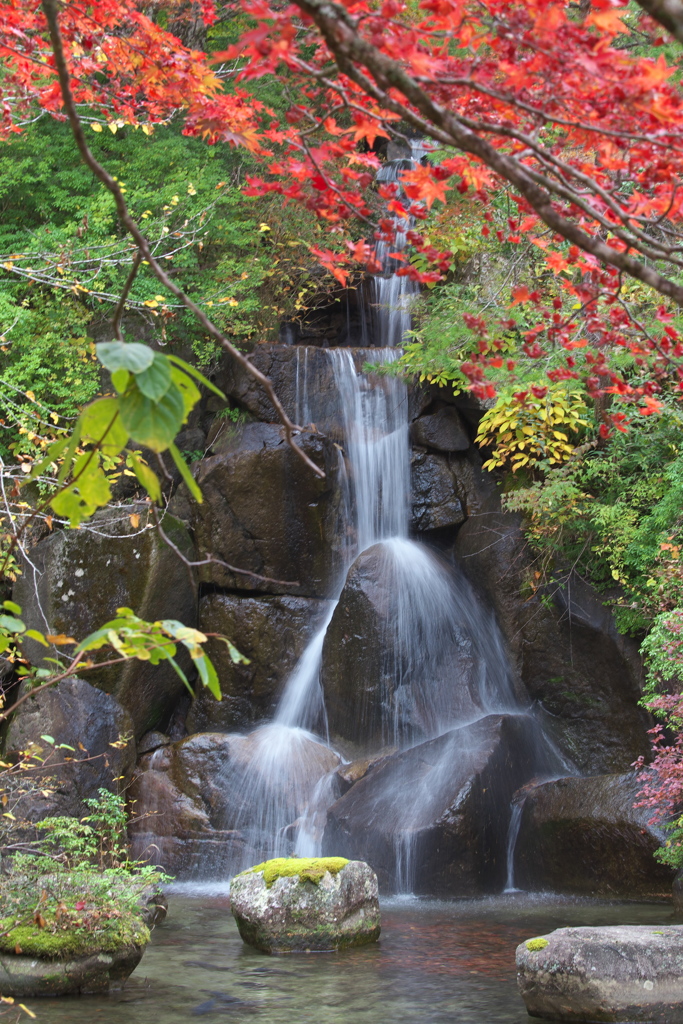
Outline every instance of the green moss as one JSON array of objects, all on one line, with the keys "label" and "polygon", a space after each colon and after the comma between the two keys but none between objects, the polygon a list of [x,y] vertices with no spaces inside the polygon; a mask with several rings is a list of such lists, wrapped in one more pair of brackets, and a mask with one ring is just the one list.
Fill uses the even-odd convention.
[{"label": "green moss", "polygon": [[301,881],[309,881],[317,885],[327,872],[333,875],[337,874],[350,862],[346,859],[339,857],[330,857],[326,858],[277,858],[264,862],[249,869],[241,874],[257,873],[262,871],[267,888],[271,887],[278,878],[298,876]]},{"label": "green moss", "polygon": [[[100,921],[96,930],[70,925],[62,926],[53,918],[47,918],[42,928],[32,923],[13,928],[0,938],[0,952],[15,953],[18,946],[22,954],[45,959],[64,959],[115,951],[129,945],[146,945],[150,937],[149,930],[137,915],[132,913],[124,913],[118,916]],[[12,926],[13,918],[0,919],[0,934]]]},{"label": "green moss", "polygon": [[532,952],[539,951],[545,948],[549,943],[547,939],[539,937],[525,941],[526,949]]}]

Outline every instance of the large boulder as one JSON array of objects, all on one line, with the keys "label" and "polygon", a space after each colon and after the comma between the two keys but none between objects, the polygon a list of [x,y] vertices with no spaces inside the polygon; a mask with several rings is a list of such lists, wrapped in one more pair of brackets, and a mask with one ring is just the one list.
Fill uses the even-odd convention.
[{"label": "large boulder", "polygon": [[287,596],[249,597],[213,592],[200,600],[199,626],[205,633],[219,633],[228,637],[249,660],[249,664],[234,664],[225,642],[211,639],[206,647],[218,673],[223,698],[219,703],[204,686],[198,690],[187,718],[187,732],[232,731],[252,726],[256,722],[271,717],[283,685],[297,664],[311,635],[326,613],[329,602],[315,599]]},{"label": "large boulder", "polygon": [[423,451],[415,451],[411,458],[411,523],[413,530],[420,532],[462,524],[466,518],[463,502],[457,492],[454,475],[449,466],[447,458]]},{"label": "large boulder", "polygon": [[482,671],[486,658],[473,625],[471,592],[458,592],[451,572],[424,545],[394,539],[370,547],[353,562],[324,639],[321,676],[331,736],[364,752],[375,751],[381,746],[425,738],[481,714],[484,709],[481,690]]},{"label": "large boulder", "polygon": [[203,503],[194,505],[194,528],[198,548],[218,559],[200,569],[202,581],[240,590],[326,598],[331,593],[342,569],[341,491],[338,478],[339,454],[332,441],[318,433],[308,432],[298,435],[297,442],[310,458],[326,472],[323,480],[315,475],[286,443],[283,430],[275,424],[249,423],[236,428],[214,448],[215,455],[198,463],[197,480],[203,494]]},{"label": "large boulder", "polygon": [[536,557],[525,542],[519,515],[502,513],[494,479],[471,463],[472,498],[467,520],[460,528],[452,551],[477,590],[494,610],[521,684],[544,718],[544,725],[563,753],[584,774],[625,772],[639,755],[648,755],[648,717],[638,703],[641,693],[642,669],[635,641],[618,633],[612,616],[598,594],[571,571],[558,576],[557,582],[535,590]]},{"label": "large boulder", "polygon": [[[176,619],[191,627],[197,624],[197,590],[191,573],[175,552],[163,542],[155,530],[146,504],[128,505],[97,513],[78,530],[57,530],[34,547],[14,590],[14,600],[21,606],[26,624],[48,634],[65,634],[80,640],[115,616],[118,607],[127,607],[146,620]],[[155,665],[135,659],[123,664],[87,673],[89,682],[113,695],[131,717],[136,738],[155,727],[162,728],[167,724],[184,685],[168,662]],[[186,527],[168,515],[162,520],[165,533],[187,558],[193,559],[193,547]],[[36,666],[44,663],[44,659],[64,651],[45,648],[29,639],[23,645],[25,653]]]},{"label": "large boulder", "polygon": [[329,809],[322,851],[365,860],[376,870],[382,891],[405,890],[429,894],[465,896],[501,890],[506,880],[506,842],[512,793],[533,774],[535,763],[535,740],[532,720],[525,716],[491,716],[382,760]]},{"label": "large boulder", "polygon": [[411,426],[410,436],[413,444],[430,448],[440,452],[447,452],[466,451],[470,445],[470,439],[466,428],[456,408],[443,402],[437,402],[433,411],[416,419]]},{"label": "large boulder", "polygon": [[231,883],[231,909],[244,942],[266,953],[328,951],[368,944],[378,939],[380,932],[380,917],[377,877],[367,864],[338,858],[312,858],[268,861],[236,876]]},{"label": "large boulder", "polygon": [[517,977],[521,995],[531,1016],[563,1021],[646,1022],[650,1024],[680,1024],[683,1020],[683,926],[611,926],[564,928],[526,941],[517,948]]},{"label": "large boulder", "polygon": [[[22,793],[13,805],[13,813],[17,819],[33,823],[47,816],[65,815],[79,817],[88,812],[83,801],[97,795],[98,789],[124,788],[131,777],[135,761],[135,746],[131,717],[112,696],[77,678],[63,680],[57,687],[41,691],[24,702],[11,720],[6,740],[6,751],[11,752],[33,748],[44,760],[40,768],[8,782],[17,782]],[[44,735],[51,737],[54,743],[43,740]]]},{"label": "large boulder", "polygon": [[310,803],[319,780],[337,769],[340,757],[307,733],[271,724],[246,735],[215,733],[196,734],[158,749],[142,758],[129,793],[135,814],[130,828],[133,855],[143,856],[176,875],[201,874],[210,877],[237,869],[257,859],[264,843],[273,843],[284,829],[299,820]]},{"label": "large boulder", "polygon": [[549,890],[598,896],[620,896],[632,898],[644,898],[670,894],[674,873],[672,869],[657,862],[652,854],[662,845],[663,837],[648,824],[653,811],[643,808],[634,808],[641,784],[636,773],[583,778],[569,777],[543,783],[526,790],[515,854],[515,883],[523,889]]},{"label": "large boulder", "polygon": [[0,957],[0,995],[22,999],[71,995],[103,994],[122,988],[126,980],[139,964],[144,952],[146,941],[123,945],[115,950],[104,952],[97,951],[77,957],[59,958],[39,958],[33,955],[6,954]]}]

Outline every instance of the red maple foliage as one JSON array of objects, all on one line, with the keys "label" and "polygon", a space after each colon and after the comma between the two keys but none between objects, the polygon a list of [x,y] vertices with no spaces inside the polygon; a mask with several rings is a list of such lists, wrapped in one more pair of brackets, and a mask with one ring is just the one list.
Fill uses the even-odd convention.
[{"label": "red maple foliage", "polygon": [[[314,253],[342,285],[354,267],[377,272],[374,240],[393,241],[397,221],[420,223],[451,188],[468,195],[482,216],[482,235],[490,234],[492,195],[504,184],[516,208],[499,238],[515,245],[526,239],[538,246],[573,309],[568,314],[535,293],[516,292],[514,303],[528,303],[532,323],[525,330],[524,356],[541,360],[550,350],[567,352],[549,376],[556,380],[582,379],[593,398],[612,394],[648,415],[659,411],[662,383],[683,393],[683,341],[670,322],[670,303],[681,304],[683,192],[678,188],[683,164],[683,95],[664,56],[641,58],[614,41],[630,33],[623,19],[627,0],[596,0],[576,6],[557,0],[422,0],[418,5],[392,0],[301,0],[283,5],[265,0],[231,0],[251,17],[252,26],[235,46],[210,58],[189,49],[153,19],[154,9],[133,0],[104,0],[96,5],[70,0],[57,9],[73,96],[80,109],[146,126],[182,111],[186,130],[210,141],[244,144],[262,156],[264,172],[248,181],[247,194],[276,193],[303,204],[327,225],[331,244]],[[3,133],[17,132],[34,103],[60,117],[62,100],[43,8],[36,0],[0,0],[0,92]],[[389,214],[378,219],[368,203],[367,188],[380,161],[373,150],[378,138],[402,137],[408,131],[441,147],[438,157],[404,173],[401,188],[385,181],[379,190]],[[453,254],[437,250],[414,228],[407,240],[422,261],[405,261],[399,272],[421,283],[434,284],[448,272]],[[476,394],[487,395],[486,367],[501,365],[501,323],[488,335],[477,327],[479,342],[462,368]],[[281,123],[248,96],[248,82],[263,75],[279,76],[295,98]],[[645,329],[622,294],[624,277],[635,278],[662,296],[657,329]],[[621,374],[612,356],[627,351],[643,372],[638,382]],[[654,0],[640,3],[683,39],[683,27]],[[638,29],[655,44],[664,41],[661,27],[645,13]],[[226,60],[239,65],[228,84],[211,69]],[[625,413],[614,412],[603,425],[603,435],[625,426]],[[200,5],[207,24],[216,16],[211,0]]]}]

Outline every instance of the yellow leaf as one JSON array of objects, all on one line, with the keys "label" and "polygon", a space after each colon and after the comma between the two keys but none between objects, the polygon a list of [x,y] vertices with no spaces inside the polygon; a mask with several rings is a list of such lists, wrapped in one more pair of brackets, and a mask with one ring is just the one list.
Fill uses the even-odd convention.
[{"label": "yellow leaf", "polygon": [[263,222],[259,224],[259,231],[262,232],[267,232],[272,231],[270,227],[267,223]]},{"label": "yellow leaf", "polygon": [[11,262],[5,262],[3,265],[6,270],[11,271],[13,268],[13,263]]},{"label": "yellow leaf", "polygon": [[140,520],[139,514],[133,512],[129,517],[131,523],[134,529],[138,528]]},{"label": "yellow leaf", "polygon": [[197,191],[195,187],[190,182],[187,189],[187,193],[192,196],[196,195]]},{"label": "yellow leaf", "polygon": [[113,133],[111,134],[116,134],[116,133],[118,129],[118,124],[115,122],[110,122],[108,125],[109,130]]},{"label": "yellow leaf", "polygon": [[145,135],[149,136],[152,134],[154,129],[152,125],[144,124],[146,125],[142,125],[142,130]]},{"label": "yellow leaf", "polygon": [[148,307],[152,308],[156,308],[159,304],[158,301],[154,300],[146,300],[143,304]]},{"label": "yellow leaf", "polygon": [[49,634],[45,637],[48,642],[58,646],[74,644],[77,642],[74,638],[62,634],[50,635]]},{"label": "yellow leaf", "polygon": [[5,812],[2,816],[11,819],[9,820],[15,821],[16,819],[14,815],[10,812]]},{"label": "yellow leaf", "polygon": [[21,1009],[30,1017],[33,1019],[37,1019],[37,1015],[32,1011],[25,1006],[25,1004],[18,1004]]},{"label": "yellow leaf", "polygon": [[94,122],[90,125],[92,130],[100,134],[103,130],[102,125],[96,122]]}]

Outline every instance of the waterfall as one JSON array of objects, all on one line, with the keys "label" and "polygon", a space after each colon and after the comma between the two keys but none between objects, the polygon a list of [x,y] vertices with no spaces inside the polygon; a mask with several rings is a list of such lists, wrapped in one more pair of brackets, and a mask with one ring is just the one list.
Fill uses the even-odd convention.
[{"label": "waterfall", "polygon": [[516,887],[515,882],[514,860],[516,846],[521,824],[523,810],[525,801],[525,796],[512,802],[511,809],[511,815],[508,830],[506,856],[507,878],[504,893],[514,893],[522,891]]},{"label": "waterfall", "polygon": [[[379,242],[377,251],[387,271],[367,284],[373,297],[371,347],[366,350],[336,349],[318,350],[315,358],[329,360],[336,398],[316,394],[308,387],[309,348],[297,349],[296,421],[324,425],[335,418],[340,422],[339,468],[343,489],[346,545],[344,571],[332,592],[329,611],[285,684],[273,721],[236,740],[235,753],[222,769],[221,782],[229,806],[228,827],[243,836],[241,861],[227,865],[231,872],[272,856],[316,854],[319,850],[327,809],[339,794],[336,772],[341,758],[330,748],[320,674],[324,641],[350,567],[358,555],[377,545],[388,594],[385,637],[386,719],[382,725],[384,741],[404,748],[495,712],[517,709],[503,644],[492,616],[481,608],[467,583],[420,543],[409,540],[410,461],[407,386],[397,376],[364,374],[363,363],[390,363],[399,357],[397,349],[410,325],[410,302],[418,290],[410,278],[396,276],[397,261],[389,259],[389,245]],[[424,793],[395,794],[400,810],[395,837],[400,889],[410,890],[413,873],[413,833],[419,822]],[[377,179],[392,182],[412,162],[402,157],[384,165]],[[454,753],[452,746],[436,773],[445,777]],[[391,250],[398,251],[405,245],[405,222]],[[424,152],[416,142],[411,159],[418,160]]]}]

